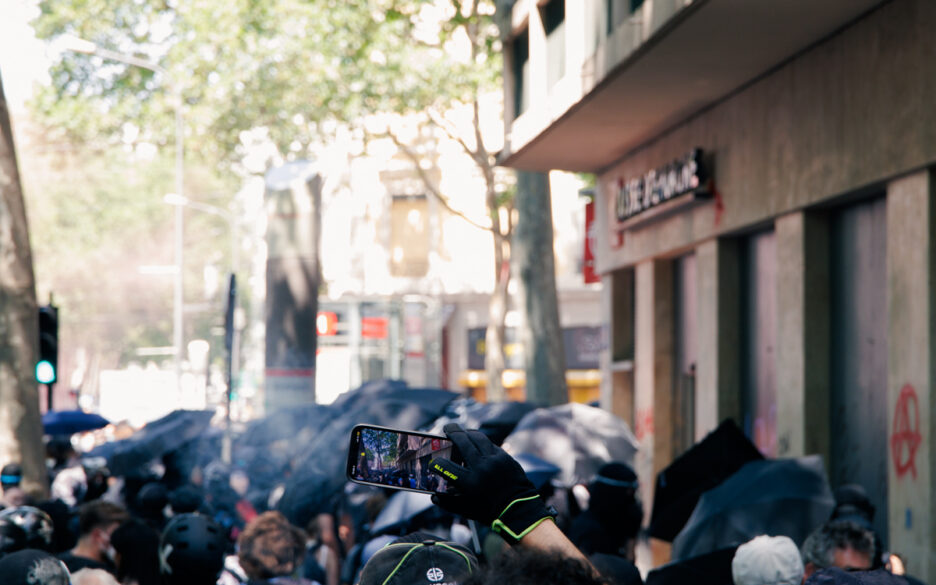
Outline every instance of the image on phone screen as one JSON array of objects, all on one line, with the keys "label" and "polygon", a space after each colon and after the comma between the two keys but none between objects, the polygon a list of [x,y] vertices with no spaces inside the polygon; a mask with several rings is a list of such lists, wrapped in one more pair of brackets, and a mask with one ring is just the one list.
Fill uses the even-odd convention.
[{"label": "image on phone screen", "polygon": [[356,482],[392,488],[433,493],[443,493],[449,490],[446,480],[428,470],[430,461],[438,457],[452,459],[453,444],[447,438],[408,431],[402,431],[373,426],[358,425],[352,431],[347,470],[348,478]]}]

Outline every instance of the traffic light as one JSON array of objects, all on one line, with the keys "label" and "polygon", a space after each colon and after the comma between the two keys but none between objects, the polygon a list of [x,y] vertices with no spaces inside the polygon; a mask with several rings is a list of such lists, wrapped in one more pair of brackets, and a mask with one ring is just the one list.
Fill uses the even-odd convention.
[{"label": "traffic light", "polygon": [[39,308],[39,357],[35,369],[35,376],[38,383],[53,384],[57,379],[58,335],[58,308],[50,304]]}]

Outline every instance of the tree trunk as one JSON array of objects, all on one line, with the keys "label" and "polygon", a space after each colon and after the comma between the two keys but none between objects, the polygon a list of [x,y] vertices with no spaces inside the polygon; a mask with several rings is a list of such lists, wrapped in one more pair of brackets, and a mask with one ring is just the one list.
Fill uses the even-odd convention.
[{"label": "tree trunk", "polygon": [[503,373],[506,367],[505,350],[505,323],[508,303],[509,265],[504,258],[504,237],[495,230],[494,234],[495,252],[495,261],[497,268],[494,290],[491,295],[489,302],[489,312],[485,340],[486,399],[490,402],[500,402],[507,400],[506,391],[503,384]]},{"label": "tree trunk", "polygon": [[40,496],[47,494],[47,482],[38,397],[38,386],[33,376],[38,350],[38,314],[34,278],[25,209],[7,103],[0,77],[0,464],[20,462],[24,471],[23,487],[27,492]]},{"label": "tree trunk", "polygon": [[511,253],[514,274],[518,276],[517,291],[518,297],[517,308],[520,314],[518,340],[523,348],[527,401],[548,406],[568,403],[568,391],[565,378],[565,359],[556,288],[551,209],[551,196],[548,174],[517,171],[517,190],[514,203],[518,216],[512,239]]}]

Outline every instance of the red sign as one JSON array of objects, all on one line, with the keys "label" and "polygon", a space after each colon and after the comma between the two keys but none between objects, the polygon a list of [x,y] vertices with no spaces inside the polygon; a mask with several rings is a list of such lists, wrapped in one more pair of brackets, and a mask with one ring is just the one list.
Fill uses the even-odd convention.
[{"label": "red sign", "polygon": [[585,209],[585,228],[584,251],[584,261],[583,268],[584,280],[585,284],[600,282],[600,278],[595,269],[596,230],[595,221],[595,204],[593,200],[587,203]]},{"label": "red sign", "polygon": [[361,334],[363,338],[370,339],[384,339],[388,337],[388,319],[385,317],[363,317],[361,320]]},{"label": "red sign", "polygon": [[431,439],[431,450],[434,451],[440,450],[441,446],[441,443],[439,439]]}]

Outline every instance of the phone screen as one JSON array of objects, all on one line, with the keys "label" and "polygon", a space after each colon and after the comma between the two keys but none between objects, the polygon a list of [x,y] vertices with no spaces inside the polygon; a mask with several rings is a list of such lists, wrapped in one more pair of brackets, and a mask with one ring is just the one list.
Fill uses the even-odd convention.
[{"label": "phone screen", "polygon": [[347,476],[351,481],[390,488],[432,493],[443,493],[449,490],[446,480],[428,469],[430,461],[438,457],[453,459],[453,444],[447,438],[409,431],[403,431],[368,425],[357,425],[352,431],[347,468]]}]

